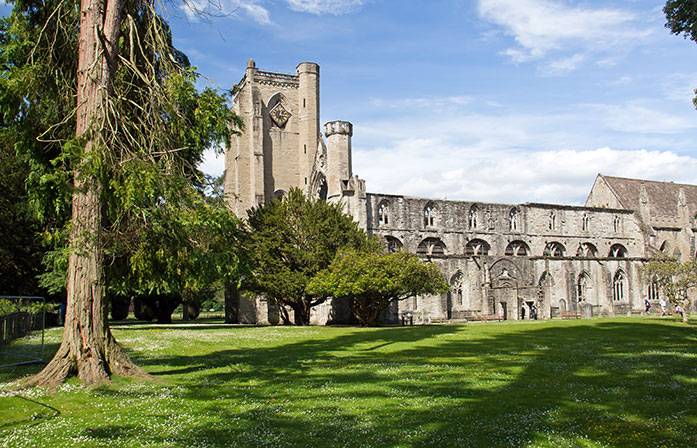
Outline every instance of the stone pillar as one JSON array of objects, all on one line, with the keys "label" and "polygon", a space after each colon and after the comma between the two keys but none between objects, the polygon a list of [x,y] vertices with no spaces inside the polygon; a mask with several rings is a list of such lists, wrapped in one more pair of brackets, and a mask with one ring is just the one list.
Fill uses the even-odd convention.
[{"label": "stone pillar", "polygon": [[327,164],[328,200],[338,200],[342,195],[344,188],[342,182],[348,182],[352,175],[351,139],[353,131],[351,122],[343,121],[328,122],[324,126],[324,131],[327,142]]},{"label": "stone pillar", "polygon": [[311,175],[320,133],[319,118],[319,65],[314,63],[302,62],[296,69],[299,80],[298,102],[299,114],[299,174],[298,184],[306,194],[310,194]]}]

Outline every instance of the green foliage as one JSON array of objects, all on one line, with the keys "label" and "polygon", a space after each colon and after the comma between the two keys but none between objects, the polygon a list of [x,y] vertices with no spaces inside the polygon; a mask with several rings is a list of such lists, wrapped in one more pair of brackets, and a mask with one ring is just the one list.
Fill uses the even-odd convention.
[{"label": "green foliage", "polygon": [[380,314],[393,302],[422,294],[438,294],[448,291],[448,287],[437,266],[404,251],[389,253],[378,251],[358,251],[353,248],[339,251],[328,268],[313,278],[308,287],[309,293],[321,296],[330,296],[348,300],[353,314],[362,326],[374,325]]},{"label": "green foliage", "polygon": [[659,287],[669,301],[675,305],[680,305],[684,311],[685,321],[687,318],[687,311],[690,310],[688,293],[690,289],[697,287],[697,260],[693,260],[682,262],[668,255],[660,254],[644,265],[644,274],[647,282],[656,282]]},{"label": "green foliage", "polygon": [[248,290],[264,294],[269,299],[290,307],[295,311],[295,323],[304,325],[308,324],[311,308],[326,301],[327,296],[310,294],[307,290],[308,283],[318,272],[328,267],[338,250],[348,247],[359,249],[371,247],[375,244],[342,209],[342,205],[329,203],[318,199],[308,199],[298,188],[292,188],[282,200],[266,203],[253,208],[248,212],[251,231],[249,245],[253,257],[254,273],[246,278],[243,287]]},{"label": "green foliage", "polygon": [[[693,0],[668,0],[663,9],[667,22],[665,26],[671,30],[671,33],[683,36],[697,42],[697,1]],[[693,103],[697,108],[697,96],[693,99]],[[697,95],[697,90],[694,91]]]}]

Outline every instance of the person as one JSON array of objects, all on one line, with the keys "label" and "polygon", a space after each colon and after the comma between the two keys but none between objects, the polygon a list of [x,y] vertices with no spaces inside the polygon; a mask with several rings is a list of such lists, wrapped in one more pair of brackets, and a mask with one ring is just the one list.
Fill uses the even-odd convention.
[{"label": "person", "polygon": [[646,297],[644,301],[645,309],[645,311],[648,315],[651,305],[648,299]]},{"label": "person", "polygon": [[684,318],[683,310],[679,304],[677,304],[675,308],[675,312],[680,314],[681,318]]},{"label": "person", "polygon": [[666,303],[664,299],[662,297],[659,302],[661,309],[662,312],[661,317],[664,317],[666,314]]},{"label": "person", "polygon": [[537,310],[535,305],[532,305],[531,307],[531,311],[530,315],[531,319],[537,320]]}]

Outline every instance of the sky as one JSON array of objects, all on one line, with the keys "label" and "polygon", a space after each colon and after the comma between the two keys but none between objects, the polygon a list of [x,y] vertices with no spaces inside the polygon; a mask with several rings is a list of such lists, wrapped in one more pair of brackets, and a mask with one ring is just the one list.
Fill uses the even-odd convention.
[{"label": "sky", "polygon": [[[582,205],[597,174],[697,184],[697,111],[692,103],[697,82],[697,44],[666,30],[662,1],[636,0],[223,0],[193,0],[187,5],[167,1],[166,17],[172,26],[175,46],[187,54],[200,73],[220,87],[229,89],[242,78],[247,60],[253,57],[259,70],[293,74],[299,62],[310,61],[320,64],[321,121],[344,120],[354,123],[353,172],[366,180],[368,192],[439,198],[513,203],[536,202]],[[209,154],[202,167],[209,174],[222,174],[224,161]],[[190,6],[213,13],[206,20],[192,13]]]}]

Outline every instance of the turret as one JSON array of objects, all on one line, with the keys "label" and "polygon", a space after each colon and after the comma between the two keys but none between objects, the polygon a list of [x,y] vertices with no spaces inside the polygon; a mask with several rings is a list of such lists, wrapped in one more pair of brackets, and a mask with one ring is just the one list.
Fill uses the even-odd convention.
[{"label": "turret", "polygon": [[341,197],[348,181],[352,177],[351,139],[353,131],[352,123],[345,121],[333,121],[325,124],[324,128],[327,145],[327,162],[328,200],[335,200]]}]

